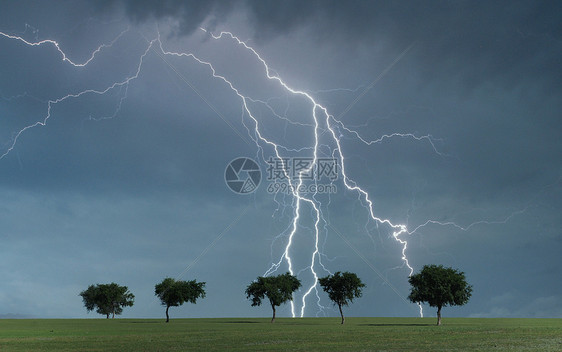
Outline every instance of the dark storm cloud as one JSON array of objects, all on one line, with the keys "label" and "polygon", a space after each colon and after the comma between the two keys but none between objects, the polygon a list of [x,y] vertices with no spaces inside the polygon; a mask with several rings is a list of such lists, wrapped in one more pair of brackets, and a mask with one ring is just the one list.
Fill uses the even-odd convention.
[{"label": "dark storm cloud", "polygon": [[104,8],[123,7],[128,15],[136,21],[169,17],[179,20],[179,34],[189,34],[199,27],[206,19],[213,18],[215,23],[236,11],[245,11],[254,29],[254,38],[259,42],[263,43],[299,29],[306,29],[325,45],[335,44],[358,45],[366,40],[375,45],[383,43],[397,53],[415,42],[419,58],[420,71],[426,78],[438,80],[446,76],[454,78],[458,77],[469,90],[491,79],[498,79],[508,89],[527,84],[527,79],[541,86],[541,94],[554,94],[560,90],[560,53],[562,42],[561,2],[551,1],[458,1],[408,2],[388,1],[384,2],[358,1],[266,1],[254,0],[229,2],[217,1],[107,1]]},{"label": "dark storm cloud", "polygon": [[176,18],[179,22],[178,30],[180,34],[190,34],[197,29],[210,16],[214,17],[213,21],[218,21],[222,19],[230,12],[237,2],[215,0],[205,1],[193,1],[171,0],[156,1],[146,0],[134,1],[136,0],[106,0],[98,2],[99,10],[104,11],[124,10],[131,19],[137,23],[152,19],[171,18]]},{"label": "dark storm cloud", "polygon": [[562,5],[558,2],[509,1],[505,2],[444,1],[428,2],[370,2],[366,1],[346,2],[341,1],[293,2],[269,2],[253,1],[248,3],[249,11],[256,25],[256,36],[260,38],[286,32],[298,27],[310,27],[325,43],[331,40],[360,42],[366,39],[376,44],[379,40],[398,53],[414,42],[420,59],[420,67],[428,78],[460,77],[468,89],[480,85],[488,80],[498,78],[509,88],[525,83],[525,79],[536,80],[545,85],[543,93],[550,93],[549,89],[560,89],[560,53],[562,42],[562,22],[559,15]]}]

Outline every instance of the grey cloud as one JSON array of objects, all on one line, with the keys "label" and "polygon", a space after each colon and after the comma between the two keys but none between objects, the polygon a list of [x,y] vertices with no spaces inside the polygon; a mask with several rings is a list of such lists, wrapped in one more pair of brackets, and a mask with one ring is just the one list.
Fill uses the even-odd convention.
[{"label": "grey cloud", "polygon": [[186,0],[167,0],[157,1],[143,0],[139,1],[131,0],[106,0],[98,3],[98,9],[103,12],[122,10],[135,22],[142,22],[153,19],[170,18],[177,19],[179,24],[178,33],[183,35],[190,34],[194,31],[199,28],[201,24],[212,15],[214,21],[218,21],[224,18],[235,6],[239,2],[222,1],[214,0],[208,1]]},{"label": "grey cloud", "polygon": [[245,11],[252,26],[254,39],[261,44],[300,29],[306,29],[324,45],[334,45],[334,50],[341,45],[358,45],[366,40],[375,45],[383,44],[397,54],[412,43],[417,43],[416,48],[421,73],[428,79],[438,80],[446,76],[460,79],[466,89],[470,90],[492,79],[497,79],[508,89],[532,83],[539,85],[543,95],[560,91],[560,51],[562,43],[562,27],[559,14],[562,4],[550,1],[507,1],[495,2],[449,1],[421,2],[317,1],[267,1],[255,0],[228,2],[218,1],[116,1],[105,1],[103,8],[121,7],[136,22],[169,17],[179,20],[179,34],[190,34],[209,18],[213,18],[216,24],[234,12]]}]

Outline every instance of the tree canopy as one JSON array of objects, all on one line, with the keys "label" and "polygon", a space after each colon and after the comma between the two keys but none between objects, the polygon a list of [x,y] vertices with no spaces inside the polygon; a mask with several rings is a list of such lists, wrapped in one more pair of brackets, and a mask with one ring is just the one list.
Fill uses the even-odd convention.
[{"label": "tree canopy", "polygon": [[246,291],[247,298],[252,300],[252,306],[259,306],[262,304],[262,300],[267,297],[271,305],[273,311],[272,324],[275,320],[276,312],[276,307],[288,301],[292,300],[292,295],[297,289],[301,287],[301,283],[299,279],[288,272],[279,276],[259,277],[247,287]]},{"label": "tree canopy", "polygon": [[121,286],[115,283],[108,284],[101,284],[91,285],[85,290],[80,293],[83,299],[84,304],[88,312],[95,309],[97,313],[104,315],[109,319],[111,313],[113,319],[116,315],[120,315],[123,311],[123,307],[133,306],[134,302],[134,295],[128,291],[127,286]]},{"label": "tree canopy", "polygon": [[464,273],[449,267],[446,268],[441,265],[425,265],[419,273],[413,275],[409,278],[409,282],[412,287],[408,299],[415,303],[420,303],[424,302],[428,304],[432,307],[437,307],[437,312],[438,320],[437,325],[441,325],[441,307],[447,306],[463,305],[467,303],[472,293],[472,286],[467,283]]},{"label": "tree canopy", "polygon": [[188,302],[195,304],[198,298],[204,298],[206,294],[204,289],[206,282],[197,282],[196,280],[186,281],[176,280],[168,277],[158,284],[155,285],[155,294],[161,301],[162,305],[166,306],[166,322],[169,322],[169,308],[173,306],[181,306],[183,303]]},{"label": "tree canopy", "polygon": [[328,295],[331,300],[338,306],[342,320],[340,324],[344,324],[345,318],[343,314],[342,306],[347,306],[348,304],[353,302],[354,298],[362,297],[362,288],[366,286],[361,281],[359,277],[354,273],[346,272],[336,272],[336,273],[319,279],[319,282],[323,289]]}]

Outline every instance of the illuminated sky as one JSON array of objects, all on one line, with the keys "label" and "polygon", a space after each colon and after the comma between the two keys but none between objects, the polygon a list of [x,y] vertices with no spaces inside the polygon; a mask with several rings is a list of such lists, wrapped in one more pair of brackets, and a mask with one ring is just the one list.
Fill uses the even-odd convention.
[{"label": "illuminated sky", "polygon": [[[269,316],[270,307],[251,308],[243,290],[256,277],[265,273],[282,255],[294,213],[291,197],[268,194],[267,161],[273,151],[265,145],[255,146],[253,127],[238,95],[221,79],[214,78],[208,66],[188,57],[165,56],[156,43],[148,52],[149,42],[159,37],[165,50],[192,54],[209,63],[254,102],[253,111],[265,136],[292,149],[306,148],[286,155],[308,157],[312,142],[310,105],[266,78],[264,67],[254,55],[230,38],[214,39],[209,34],[228,30],[251,46],[290,87],[306,92],[349,129],[337,128],[347,174],[370,195],[376,215],[416,232],[400,237],[408,242],[407,258],[416,272],[425,264],[442,264],[463,270],[475,290],[469,305],[444,310],[444,316],[505,317],[562,317],[562,287],[559,270],[562,247],[562,142],[561,97],[562,10],[557,2],[434,2],[426,3],[318,1],[239,1],[229,3],[165,1],[42,2],[2,1],[0,7],[0,61],[0,156],[0,222],[0,317],[99,317],[94,313],[87,314],[78,293],[92,283],[116,282],[129,287],[136,297],[135,307],[125,309],[123,317],[162,317],[163,310],[153,293],[155,284],[166,276],[207,282],[207,299],[170,311],[172,317]],[[319,234],[322,262],[328,271],[355,271],[367,286],[361,299],[345,310],[349,316],[418,316],[418,307],[403,300],[408,295],[407,270],[401,258],[402,246],[393,237],[389,227],[369,219],[363,197],[346,189],[339,178],[336,194],[320,196],[325,223]],[[263,179],[257,191],[248,195],[233,194],[223,178],[227,163],[238,157],[249,157],[259,161]],[[311,280],[306,270],[313,246],[313,213],[303,211],[290,253],[302,280]],[[337,316],[326,296],[320,293],[322,310],[311,296],[304,316]],[[33,46],[5,35],[17,36],[31,43],[49,39],[57,42],[67,61],[52,43]],[[51,104],[58,99],[89,90],[102,91],[125,80],[105,94],[86,93]],[[326,129],[320,151],[328,156],[332,150]],[[49,116],[46,124],[17,133]],[[435,315],[434,310],[424,306],[425,316]],[[277,313],[289,317],[288,305]],[[409,136],[382,138],[397,132]],[[320,276],[328,273],[316,265]],[[283,262],[278,273],[288,270]]]}]

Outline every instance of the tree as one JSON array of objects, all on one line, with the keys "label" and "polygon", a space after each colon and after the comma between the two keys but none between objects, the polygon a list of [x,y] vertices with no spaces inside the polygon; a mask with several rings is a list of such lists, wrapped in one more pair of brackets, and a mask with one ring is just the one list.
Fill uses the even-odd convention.
[{"label": "tree", "polygon": [[320,284],[329,297],[339,309],[341,317],[341,324],[344,324],[345,319],[342,310],[342,306],[346,306],[350,303],[352,303],[354,298],[359,298],[362,294],[362,288],[366,286],[361,281],[359,277],[354,273],[346,272],[343,273],[337,272],[333,275],[329,275],[318,280]]},{"label": "tree", "polygon": [[183,305],[183,303],[188,302],[195,304],[198,298],[204,298],[206,294],[204,288],[206,282],[197,282],[196,280],[184,281],[177,280],[167,277],[160,283],[155,286],[155,294],[161,301],[162,305],[166,306],[166,322],[169,322],[169,308]]},{"label": "tree", "polygon": [[441,325],[441,310],[443,306],[463,305],[467,303],[472,294],[472,286],[467,283],[464,273],[452,268],[446,268],[441,265],[425,265],[420,272],[410,277],[409,282],[412,286],[409,300],[415,303],[427,302],[431,307],[437,307],[437,316],[438,318],[437,325]]},{"label": "tree", "polygon": [[252,300],[252,306],[260,306],[264,298],[267,297],[271,305],[273,312],[271,323],[275,322],[276,311],[276,307],[292,299],[292,295],[297,289],[301,287],[301,283],[299,279],[288,272],[279,276],[259,277],[247,287],[246,291],[247,298]]},{"label": "tree", "polygon": [[97,313],[105,315],[108,320],[111,313],[114,319],[115,315],[119,315],[123,312],[123,307],[133,306],[134,302],[134,295],[128,291],[127,286],[120,286],[114,282],[110,284],[102,284],[90,285],[87,290],[81,292],[80,295],[83,299],[84,304],[88,312],[96,309]]}]

